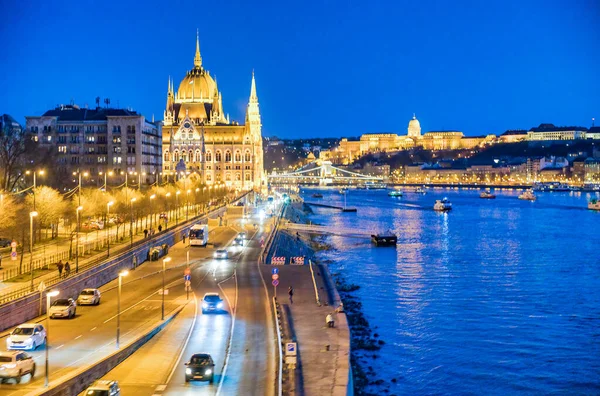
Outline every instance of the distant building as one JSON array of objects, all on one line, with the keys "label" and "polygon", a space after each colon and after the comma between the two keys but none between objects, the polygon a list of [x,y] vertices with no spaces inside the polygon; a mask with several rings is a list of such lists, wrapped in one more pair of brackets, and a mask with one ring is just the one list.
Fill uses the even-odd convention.
[{"label": "distant building", "polygon": [[538,127],[532,128],[527,132],[527,141],[572,141],[586,138],[587,128],[574,126],[557,127],[552,124],[540,124]]},{"label": "distant building", "polygon": [[0,115],[0,136],[11,136],[20,135],[23,130],[21,124],[18,122],[11,116],[7,114]]},{"label": "distant building", "polygon": [[112,171],[117,175],[137,172],[142,182],[151,183],[155,181],[161,171],[162,166],[161,157],[161,130],[158,124],[146,120],[144,116],[133,110],[97,107],[92,109],[72,105],[59,105],[54,109],[46,111],[42,116],[26,116],[26,132],[34,140],[38,142],[40,149],[55,150],[57,176],[71,174],[78,171],[87,172],[92,179],[99,177],[104,173]]},{"label": "distant building", "polygon": [[499,143],[513,143],[526,140],[527,138],[527,130],[508,130],[501,135],[500,135],[498,139]]},{"label": "distant building", "polygon": [[586,133],[586,138],[589,139],[600,140],[600,127],[598,126],[592,126]]},{"label": "distant building", "polygon": [[422,147],[427,150],[450,150],[457,149],[461,148],[461,140],[464,136],[462,132],[456,131],[431,131],[424,134],[421,143]]},{"label": "distant building", "polygon": [[600,182],[600,159],[594,158],[589,158],[584,161],[585,182],[589,182],[596,183]]}]

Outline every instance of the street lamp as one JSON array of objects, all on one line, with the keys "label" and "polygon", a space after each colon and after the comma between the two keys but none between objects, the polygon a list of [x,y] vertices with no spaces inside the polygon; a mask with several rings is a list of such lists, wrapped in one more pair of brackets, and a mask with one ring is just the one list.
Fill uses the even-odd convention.
[{"label": "street lamp", "polygon": [[37,216],[38,216],[38,212],[34,211],[33,211],[31,212],[30,213],[30,260],[31,282],[31,290],[32,292],[34,287],[33,284],[34,280],[33,263],[32,264],[33,252],[32,248],[33,246],[33,218]]},{"label": "street lamp", "polygon": [[155,214],[154,211],[153,201],[156,197],[156,194],[153,194],[149,197],[150,201],[151,210],[150,219],[150,229],[152,229],[153,218]]},{"label": "street lamp", "polygon": [[[79,170],[77,173],[78,175],[78,205],[81,205],[81,198],[82,180],[82,174]],[[88,172],[84,172],[83,175],[85,177],[89,176]],[[73,175],[77,174],[74,172],[73,171]]]},{"label": "street lamp", "polygon": [[191,191],[189,188],[186,193],[186,222],[188,219],[189,201],[189,195]]},{"label": "street lamp", "polygon": [[50,340],[49,333],[49,328],[50,326],[49,315],[51,298],[57,296],[59,293],[60,292],[57,290],[46,292],[47,301],[46,310],[46,330],[45,353],[45,387],[48,387],[49,383],[49,338]]},{"label": "street lamp", "polygon": [[165,228],[168,228],[168,222],[171,215],[170,211],[170,207],[168,199],[171,195],[171,193],[169,192],[166,193],[167,203],[167,217],[166,221]]},{"label": "street lamp", "polygon": [[178,198],[181,192],[178,190],[176,193],[176,226],[178,223],[178,215],[179,211]]},{"label": "street lamp", "polygon": [[164,320],[164,305],[165,285],[165,275],[166,263],[172,260],[171,259],[171,258],[167,256],[162,261],[163,266],[162,277],[162,303],[161,316],[161,320]]},{"label": "street lamp", "polygon": [[197,194],[200,190],[200,189],[198,186],[195,190],[194,195],[194,204],[196,215],[197,217],[198,213],[198,209]]},{"label": "street lamp", "polygon": [[132,247],[133,243],[133,204],[136,200],[136,198],[135,197],[130,200],[130,223],[130,244]]},{"label": "street lamp", "polygon": [[36,181],[36,174],[39,173],[40,175],[44,175],[45,171],[43,170],[30,172],[29,170],[25,172],[28,176],[31,172],[33,175],[33,209],[35,212],[36,208],[36,202],[35,191],[37,186]]},{"label": "street lamp", "polygon": [[128,275],[130,271],[124,270],[122,270],[118,275],[118,289],[117,310],[118,308],[117,316],[117,320],[116,343],[117,350],[121,346],[119,345],[120,339],[120,325],[121,303],[120,305],[121,300],[122,278]]},{"label": "street lamp", "polygon": [[110,257],[110,235],[109,230],[110,212],[110,205],[111,207],[114,203],[115,202],[111,201],[107,203],[107,212],[106,225],[107,245],[107,258]]},{"label": "street lamp", "polygon": [[78,250],[79,242],[80,221],[80,217],[79,212],[84,209],[83,208],[82,206],[78,206],[76,209],[76,222],[77,220],[76,229],[76,273],[78,273],[79,252]]}]

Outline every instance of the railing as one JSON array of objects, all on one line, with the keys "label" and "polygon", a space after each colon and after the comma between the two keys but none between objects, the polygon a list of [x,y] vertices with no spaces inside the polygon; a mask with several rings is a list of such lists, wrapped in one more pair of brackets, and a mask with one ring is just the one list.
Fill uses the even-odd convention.
[{"label": "railing", "polygon": [[259,263],[266,264],[265,260],[268,258],[268,254],[270,250],[272,243],[277,232],[278,227],[284,212],[285,205],[282,204],[278,213],[272,229],[267,238],[265,242],[265,247],[262,251],[259,257]]}]

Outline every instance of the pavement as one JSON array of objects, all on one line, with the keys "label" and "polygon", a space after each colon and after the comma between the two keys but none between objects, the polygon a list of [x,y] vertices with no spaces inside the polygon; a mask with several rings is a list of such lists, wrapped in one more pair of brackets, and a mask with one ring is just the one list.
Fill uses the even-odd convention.
[{"label": "pavement", "polygon": [[[102,295],[101,305],[95,306],[78,306],[76,318],[69,320],[50,320],[49,350],[50,356],[50,381],[55,380],[79,368],[99,360],[115,350],[117,299],[116,279],[100,288]],[[121,345],[137,337],[139,332],[151,324],[160,322],[162,300],[157,291],[162,287],[162,260],[155,262],[146,262],[133,271],[125,278],[122,286],[121,309]],[[214,248],[227,243],[237,232],[230,227],[215,227],[210,234],[210,247],[203,249],[191,249],[180,242],[170,249],[169,256],[173,259],[166,265],[172,269],[165,272],[165,282],[170,293],[165,296],[165,316],[187,302],[186,294],[183,284],[183,271],[186,265],[187,251],[190,250],[190,262],[196,262],[194,271],[210,272],[206,266],[207,258],[211,261]],[[12,381],[0,385],[0,396],[19,395],[42,390],[44,382],[43,374],[45,369],[44,358],[44,346],[30,353],[36,361],[37,373],[33,379],[26,375],[19,386]],[[44,316],[32,321],[40,321],[45,326]],[[0,335],[0,343],[4,343],[5,338]],[[75,298],[77,296],[59,296]]]}]

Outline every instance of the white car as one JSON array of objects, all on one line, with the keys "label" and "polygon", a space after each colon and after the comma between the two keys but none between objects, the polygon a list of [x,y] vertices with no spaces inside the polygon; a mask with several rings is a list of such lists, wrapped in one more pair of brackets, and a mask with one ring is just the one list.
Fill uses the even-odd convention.
[{"label": "white car", "polygon": [[117,381],[109,380],[97,380],[89,387],[86,390],[83,394],[86,396],[120,396],[120,389]]},{"label": "white car", "polygon": [[228,253],[226,249],[219,249],[214,252],[214,258],[219,259],[227,259],[228,257]]},{"label": "white car", "polygon": [[76,305],[75,301],[71,298],[64,298],[55,300],[50,307],[48,314],[51,319],[58,318],[73,318],[76,314]]},{"label": "white car", "polygon": [[100,305],[101,294],[98,289],[91,288],[87,288],[82,290],[77,299],[76,303],[79,305]]},{"label": "white car", "polygon": [[7,348],[8,350],[19,349],[33,350],[46,343],[46,331],[42,325],[34,323],[26,323],[28,324],[23,324],[15,328],[6,341]]},{"label": "white car", "polygon": [[0,352],[0,380],[9,379],[15,379],[16,383],[19,384],[23,375],[30,374],[32,379],[35,374],[36,365],[31,356],[24,352],[13,352],[9,351],[7,352]]}]

